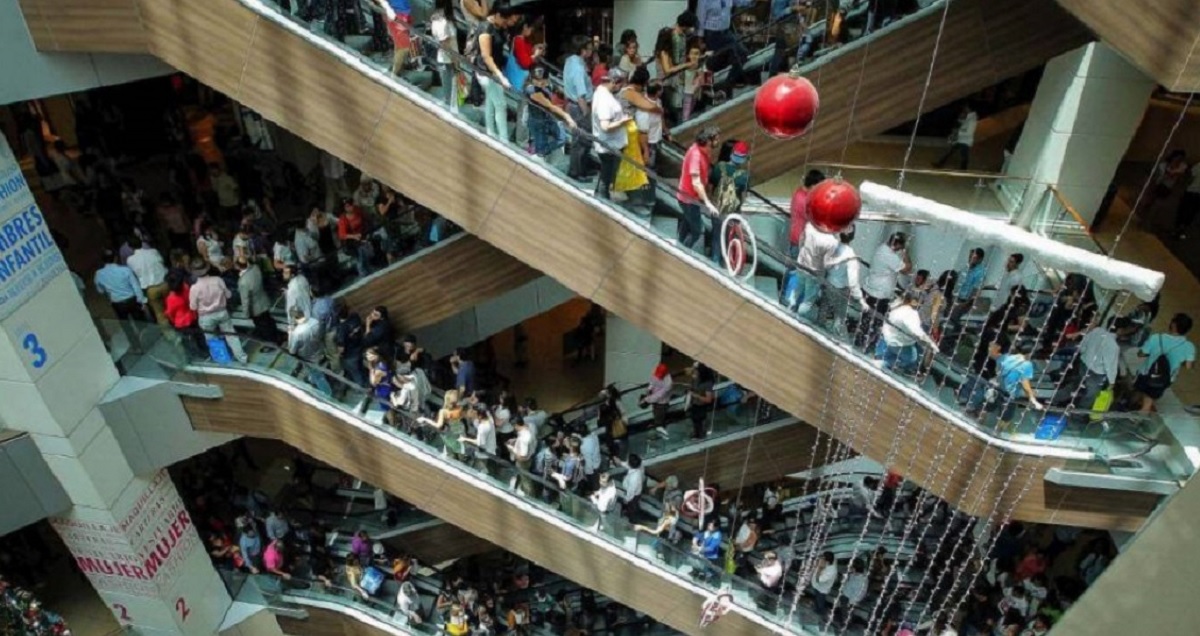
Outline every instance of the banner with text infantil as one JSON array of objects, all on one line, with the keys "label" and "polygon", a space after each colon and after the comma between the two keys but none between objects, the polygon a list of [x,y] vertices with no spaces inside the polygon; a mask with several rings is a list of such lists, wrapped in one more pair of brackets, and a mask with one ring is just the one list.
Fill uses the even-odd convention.
[{"label": "banner with text infantil", "polygon": [[0,143],[0,319],[7,317],[66,269],[65,261],[54,242],[48,224],[38,208],[19,165],[6,143]]}]

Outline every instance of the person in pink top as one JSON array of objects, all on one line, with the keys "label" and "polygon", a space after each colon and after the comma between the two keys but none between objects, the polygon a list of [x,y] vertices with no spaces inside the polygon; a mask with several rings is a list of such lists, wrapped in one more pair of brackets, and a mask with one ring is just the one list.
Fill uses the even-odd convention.
[{"label": "person in pink top", "polygon": [[702,129],[686,152],[677,189],[677,199],[680,203],[684,221],[679,226],[678,242],[689,249],[703,236],[702,206],[715,219],[718,215],[718,210],[708,195],[708,180],[712,162],[712,156],[720,141],[720,130],[713,125]]},{"label": "person in pink top", "polygon": [[267,548],[263,551],[263,562],[264,568],[267,572],[279,576],[285,580],[291,579],[291,575],[285,571],[286,563],[286,555],[283,543],[279,540],[274,540],[268,544]]},{"label": "person in pink top", "polygon": [[194,258],[190,264],[190,268],[197,281],[189,289],[189,305],[192,310],[197,312],[199,325],[202,331],[209,333],[217,332],[229,334],[225,339],[234,358],[244,364],[249,360],[237,336],[226,303],[232,294],[214,268],[199,258]]},{"label": "person in pink top", "polygon": [[639,398],[642,408],[648,407],[652,409],[656,432],[666,439],[670,437],[665,428],[665,420],[672,395],[673,381],[666,364],[660,363],[655,368],[648,383],[646,392]]}]

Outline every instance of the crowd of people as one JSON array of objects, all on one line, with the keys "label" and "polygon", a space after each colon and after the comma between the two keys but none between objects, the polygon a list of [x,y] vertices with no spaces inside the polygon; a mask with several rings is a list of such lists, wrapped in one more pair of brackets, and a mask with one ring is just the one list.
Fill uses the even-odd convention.
[{"label": "crowd of people", "polygon": [[43,607],[32,592],[11,583],[0,575],[0,634],[7,636],[68,636],[72,633],[61,616]]}]

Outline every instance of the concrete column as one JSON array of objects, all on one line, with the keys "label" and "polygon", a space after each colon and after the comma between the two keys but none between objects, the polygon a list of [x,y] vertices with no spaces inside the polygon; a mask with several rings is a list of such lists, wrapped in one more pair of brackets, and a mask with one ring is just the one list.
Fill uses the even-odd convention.
[{"label": "concrete column", "polygon": [[1082,216],[1085,223],[1090,225],[1110,182],[1140,123],[1155,82],[1102,42],[1094,42],[1053,59],[1046,66],[1019,142],[1006,168],[1006,174],[1033,179],[1016,215],[1019,226],[1027,227],[1035,221],[1049,185],[1056,185]]},{"label": "concrete column", "polygon": [[68,513],[50,519],[81,568],[119,621],[144,634],[216,634],[231,602],[166,471],[136,476],[97,404],[120,377],[93,324],[8,146],[0,139],[0,422],[4,427],[28,432],[73,504]]},{"label": "concrete column", "polygon": [[[605,386],[615,383],[619,389],[648,382],[655,366],[662,360],[662,341],[611,312],[607,314],[605,337],[605,371],[604,378]],[[637,393],[626,395],[622,403],[627,415],[632,415],[643,411],[637,405]]]}]

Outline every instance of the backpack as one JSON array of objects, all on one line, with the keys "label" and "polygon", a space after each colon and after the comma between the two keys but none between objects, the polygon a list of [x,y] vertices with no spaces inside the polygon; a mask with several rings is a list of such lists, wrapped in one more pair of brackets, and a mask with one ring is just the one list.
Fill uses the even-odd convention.
[{"label": "backpack", "polygon": [[722,216],[735,213],[740,209],[742,201],[738,192],[737,179],[744,173],[742,169],[724,166],[719,170],[720,175],[716,191],[715,205]]},{"label": "backpack", "polygon": [[1159,341],[1160,354],[1154,358],[1149,367],[1140,375],[1139,382],[1144,388],[1154,392],[1165,391],[1172,383],[1171,365],[1166,350],[1162,350],[1162,337],[1160,334]]}]

